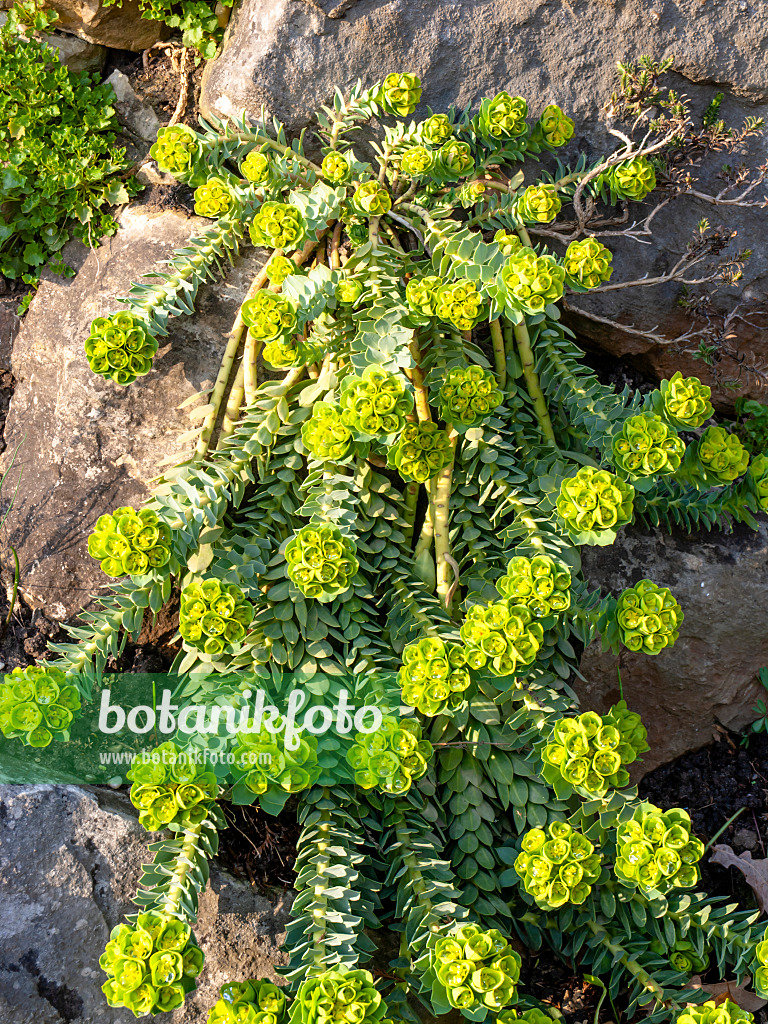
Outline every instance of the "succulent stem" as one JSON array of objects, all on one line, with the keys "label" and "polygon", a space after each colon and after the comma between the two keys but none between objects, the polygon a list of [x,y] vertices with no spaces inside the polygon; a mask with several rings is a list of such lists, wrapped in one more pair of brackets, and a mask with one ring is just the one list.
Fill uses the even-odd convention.
[{"label": "succulent stem", "polygon": [[551,444],[556,446],[556,440],[546,401],[536,372],[534,359],[530,341],[530,336],[524,320],[513,328],[521,361],[522,369],[528,393],[533,403],[534,411],[541,430],[544,436]]},{"label": "succulent stem", "polygon": [[449,523],[449,511],[452,482],[452,475],[457,437],[453,432],[450,438],[453,455],[450,462],[442,469],[435,482],[434,494],[435,559],[437,578],[436,588],[438,596],[450,614],[451,568],[446,556],[450,556]]},{"label": "succulent stem", "polygon": [[418,482],[414,481],[410,481],[406,484],[405,491],[405,510],[404,517],[408,527],[404,530],[405,538],[404,544],[409,547],[412,542],[420,486]]},{"label": "succulent stem", "polygon": [[500,319],[490,321],[490,329],[493,346],[495,369],[500,390],[505,390],[507,373],[506,370],[506,354],[503,334]]}]

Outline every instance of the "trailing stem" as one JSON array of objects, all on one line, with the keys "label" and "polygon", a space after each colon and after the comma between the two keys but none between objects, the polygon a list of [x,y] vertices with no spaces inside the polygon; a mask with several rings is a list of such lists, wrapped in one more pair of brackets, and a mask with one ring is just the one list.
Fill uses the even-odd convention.
[{"label": "trailing stem", "polygon": [[452,486],[452,477],[457,439],[456,433],[452,433],[450,437],[452,452],[451,461],[442,469],[435,482],[434,491],[434,521],[436,580],[436,588],[438,596],[450,615],[451,611],[452,586],[450,558],[449,522],[450,514],[450,498]]},{"label": "trailing stem", "polygon": [[523,321],[514,327],[514,334],[520,356],[523,374],[528,392],[532,402],[537,421],[544,437],[553,445],[557,445],[554,431],[547,405],[536,370],[527,324]]}]

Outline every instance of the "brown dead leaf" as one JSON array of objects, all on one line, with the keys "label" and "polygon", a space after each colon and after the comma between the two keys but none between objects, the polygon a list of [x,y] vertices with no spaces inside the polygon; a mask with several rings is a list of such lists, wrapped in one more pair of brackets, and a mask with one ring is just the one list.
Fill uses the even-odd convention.
[{"label": "brown dead leaf", "polygon": [[728,845],[715,845],[709,862],[726,867],[734,867],[742,872],[747,882],[754,892],[761,912],[768,913],[768,858],[764,859],[753,860],[751,852],[747,850],[738,857]]},{"label": "brown dead leaf", "polygon": [[753,992],[747,990],[746,986],[751,983],[751,977],[747,976],[743,984],[738,986],[736,980],[710,984],[702,983],[699,974],[691,977],[690,988],[700,989],[712,996],[717,1006],[728,998],[746,1011],[755,1012],[767,1004],[768,1000],[762,999]]}]

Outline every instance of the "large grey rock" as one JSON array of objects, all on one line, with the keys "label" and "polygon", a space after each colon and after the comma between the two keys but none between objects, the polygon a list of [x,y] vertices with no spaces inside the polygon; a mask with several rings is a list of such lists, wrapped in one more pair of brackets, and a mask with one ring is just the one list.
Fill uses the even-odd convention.
[{"label": "large grey rock", "polygon": [[624,695],[631,709],[640,713],[648,730],[650,750],[643,758],[642,773],[710,742],[719,725],[738,732],[756,717],[751,708],[764,693],[756,677],[760,668],[768,663],[768,527],[764,521],[758,533],[739,525],[732,534],[643,534],[634,530],[623,530],[612,547],[581,549],[587,579],[616,595],[645,578],[670,588],[681,605],[685,616],[676,645],[654,657],[623,650],[619,657],[601,651],[598,641],[585,651],[581,668],[588,681],[577,686],[583,705],[604,711],[619,699],[619,672]]},{"label": "large grey rock", "polygon": [[174,320],[169,338],[162,339],[151,373],[125,389],[90,372],[83,348],[92,318],[121,308],[115,301],[130,285],[211,223],[178,211],[159,211],[133,204],[121,212],[119,233],[86,256],[83,246],[70,248],[81,267],[75,279],[50,278],[41,285],[13,345],[12,367],[17,383],[4,433],[8,451],[23,441],[16,460],[23,468],[22,483],[6,525],[6,543],[15,547],[21,561],[21,592],[33,607],[43,607],[52,618],[70,618],[105,581],[97,562],[87,556],[86,539],[98,517],[116,507],[142,501],[162,459],[178,450],[176,439],[191,426],[186,412],[176,409],[183,400],[213,383],[232,320],[258,263],[256,254],[238,262],[225,283],[201,289],[196,317]]},{"label": "large grey rock", "polygon": [[122,126],[143,143],[152,143],[157,137],[160,121],[152,108],[140,100],[132,86],[128,77],[116,68],[105,81],[113,88],[115,95],[115,109],[118,120]]},{"label": "large grey rock", "polygon": [[[45,7],[56,10],[59,16],[57,28],[90,42],[118,49],[141,51],[162,38],[165,27],[159,22],[142,18],[138,0],[123,0],[120,5],[107,6],[100,0],[46,0]],[[13,0],[0,0],[0,8],[7,9],[13,6]]]},{"label": "large grey rock", "polygon": [[[112,929],[127,913],[136,912],[131,900],[147,855],[148,834],[138,825],[126,796],[101,790],[89,792],[74,786],[41,786],[0,786],[0,1021],[9,1024],[125,1024],[134,1017],[124,1009],[109,1009],[100,989],[105,977],[97,962]],[[288,893],[273,904],[214,866],[209,886],[201,898],[195,934],[207,958],[197,992],[167,1018],[173,1024],[204,1024],[223,981],[265,976],[276,980],[274,965],[285,961],[278,950],[291,902]]]},{"label": "large grey rock", "polygon": [[[576,144],[593,160],[616,146],[605,108],[616,85],[615,62],[648,54],[656,59],[674,53],[679,73],[673,83],[692,98],[694,112],[699,117],[718,88],[726,92],[721,111],[729,123],[739,125],[745,116],[768,114],[768,88],[764,55],[768,47],[767,2],[703,3],[698,0],[627,4],[581,0],[362,0],[341,4],[335,0],[242,0],[230,22],[221,56],[205,67],[200,102],[204,115],[237,116],[245,109],[255,119],[263,106],[295,132],[308,123],[313,110],[331,98],[335,86],[347,89],[360,77],[368,84],[396,69],[418,72],[424,84],[424,103],[415,116],[424,116],[427,103],[437,111],[476,103],[502,89],[527,97],[533,114],[557,101],[577,122]],[[755,304],[768,308],[768,254],[763,243],[765,214],[755,210],[733,210],[686,198],[656,219],[657,237],[653,246],[611,238],[605,241],[616,252],[614,281],[664,273],[680,257],[702,216],[738,231],[738,246],[754,249],[740,285]],[[692,326],[677,303],[681,288],[675,284],[575,298],[574,305],[625,324],[675,337]],[[676,369],[707,375],[702,363],[670,353],[667,348],[579,317],[571,318],[586,339],[616,354],[628,354],[660,376]],[[760,319],[755,330],[741,322],[734,325],[745,352],[765,361],[768,349]],[[704,162],[701,191],[716,192],[723,186],[716,176],[724,162],[742,162],[718,153]],[[765,143],[758,140],[744,156],[756,167],[765,161]],[[733,304],[734,289],[724,289],[723,309]],[[727,359],[721,366],[726,375],[736,375],[737,367]],[[733,397],[722,391],[716,398],[726,407]]]}]

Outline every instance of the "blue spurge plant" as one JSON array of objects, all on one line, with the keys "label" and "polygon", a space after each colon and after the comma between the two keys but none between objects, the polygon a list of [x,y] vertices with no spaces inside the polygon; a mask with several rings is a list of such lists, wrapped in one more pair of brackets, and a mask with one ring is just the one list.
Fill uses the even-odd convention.
[{"label": "blue spurge plant", "polygon": [[[605,714],[578,710],[579,652],[598,635],[607,648],[663,657],[682,629],[682,612],[664,581],[643,581],[617,598],[586,582],[579,548],[612,544],[621,529],[755,526],[768,471],[756,454],[749,469],[736,435],[705,423],[713,414],[706,385],[677,375],[647,395],[603,385],[560,320],[563,295],[604,288],[612,260],[582,201],[622,204],[619,218],[642,219],[628,204],[645,198],[663,172],[663,145],[629,142],[591,167],[583,156],[568,166],[550,154],[574,136],[573,122],[552,103],[539,112],[505,91],[472,109],[416,116],[422,86],[413,74],[395,72],[383,82],[337,94],[317,114],[315,150],[288,138],[280,123],[218,122],[160,133],[157,160],[210,201],[208,227],[120,301],[150,339],[167,337],[174,317],[193,314],[199,291],[248,238],[268,249],[229,334],[222,366],[192,442],[138,514],[122,509],[100,521],[89,550],[123,579],[85,613],[70,642],[53,645],[56,668],[86,701],[125,639],[181,590],[178,716],[202,705],[218,715],[219,731],[169,735],[177,753],[226,753],[210,780],[203,766],[136,773],[134,795],[147,824],[168,824],[140,881],[131,935],[150,914],[171,919],[185,945],[216,844],[222,798],[278,813],[293,793],[301,828],[282,1002],[255,980],[234,979],[212,1011],[211,1021],[310,1024],[429,1020],[456,1010],[470,1020],[543,1022],[520,985],[520,950],[547,950],[602,982],[630,1021],[640,1008],[651,1024],[671,1022],[706,993],[689,988],[683,941],[723,977],[745,979],[763,935],[754,912],[737,910],[695,890],[701,846],[683,815],[641,805],[627,770],[647,748],[643,723],[622,701]],[[139,957],[110,946],[108,994],[143,1013],[180,998],[177,960],[153,982],[154,938],[149,932]],[[11,698],[24,729],[5,732],[9,745],[37,733],[45,713],[24,688]],[[280,718],[258,720],[250,699],[259,690]],[[364,124],[380,135],[365,151],[354,134]],[[356,721],[351,704],[380,712],[378,723]],[[382,926],[400,942],[387,964]],[[305,704],[295,719],[285,712],[294,690]]]},{"label": "blue spurge plant", "polygon": [[100,317],[92,322],[90,335],[84,346],[91,371],[122,385],[127,385],[149,372],[159,344],[149,332],[147,324],[132,313],[122,312],[106,317]]},{"label": "blue spurge plant", "polygon": [[44,665],[12,669],[0,686],[0,730],[6,738],[18,738],[22,743],[31,747],[46,748],[54,739],[65,743],[69,738],[69,727],[81,706],[80,693],[60,668]]},{"label": "blue spurge plant", "polygon": [[130,796],[133,806],[139,809],[139,821],[147,831],[158,831],[174,823],[183,826],[205,820],[218,794],[219,787],[214,772],[200,772],[197,765],[190,759],[171,741],[157,747],[154,752],[156,759],[144,763],[140,762],[128,770],[126,777],[132,781]]},{"label": "blue spurge plant", "polygon": [[284,991],[272,983],[262,979],[255,979],[251,981],[230,982],[223,985],[220,990],[220,997],[207,1016],[208,1024],[270,1024],[284,1024],[287,1016],[287,1000]]},{"label": "blue spurge plant", "polygon": [[100,516],[88,540],[88,551],[91,556],[100,560],[102,572],[111,577],[143,575],[152,570],[162,569],[170,560],[171,531],[165,523],[161,523],[156,513],[149,509],[137,509],[127,506],[116,509],[113,513]]}]

